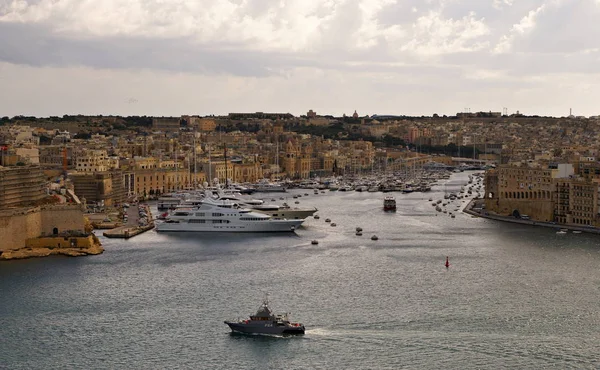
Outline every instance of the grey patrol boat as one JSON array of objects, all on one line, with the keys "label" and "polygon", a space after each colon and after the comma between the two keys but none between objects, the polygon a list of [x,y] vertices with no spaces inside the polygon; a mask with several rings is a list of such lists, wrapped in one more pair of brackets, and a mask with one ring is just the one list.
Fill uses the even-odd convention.
[{"label": "grey patrol boat", "polygon": [[267,296],[258,310],[255,315],[252,315],[247,319],[235,321],[223,321],[231,328],[232,332],[251,334],[268,334],[273,335],[296,334],[305,334],[305,326],[301,323],[294,323],[289,321],[287,313],[275,316],[269,306],[269,301]]}]

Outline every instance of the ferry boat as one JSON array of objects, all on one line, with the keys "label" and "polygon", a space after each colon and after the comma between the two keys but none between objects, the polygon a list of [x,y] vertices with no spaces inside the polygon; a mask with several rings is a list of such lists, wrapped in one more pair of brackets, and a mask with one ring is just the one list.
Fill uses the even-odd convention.
[{"label": "ferry boat", "polygon": [[384,211],[396,211],[396,201],[394,197],[390,196],[386,196],[384,199]]},{"label": "ferry boat", "polygon": [[305,326],[301,323],[290,322],[288,315],[288,313],[277,315],[274,314],[269,306],[269,301],[267,296],[260,307],[254,315],[252,315],[247,319],[242,319],[235,321],[224,321],[234,333],[255,334],[279,335],[292,334],[305,334]]},{"label": "ferry boat", "polygon": [[165,221],[156,225],[157,232],[291,232],[301,225],[304,219],[291,220],[283,219],[276,219],[268,215],[254,211],[250,209],[241,207],[239,204],[231,201],[206,198],[197,202],[197,206],[186,208],[178,208],[166,217]]}]

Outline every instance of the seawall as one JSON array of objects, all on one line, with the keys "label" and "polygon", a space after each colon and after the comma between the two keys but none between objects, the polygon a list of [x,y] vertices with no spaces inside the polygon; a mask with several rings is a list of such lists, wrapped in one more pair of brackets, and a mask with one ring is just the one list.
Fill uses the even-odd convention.
[{"label": "seawall", "polygon": [[9,209],[0,212],[0,259],[23,258],[55,254],[75,255],[100,254],[103,250],[99,241],[95,236],[89,234],[81,205],[48,205],[36,207],[28,207]]},{"label": "seawall", "polygon": [[36,257],[44,257],[52,255],[79,256],[100,254],[104,251],[99,240],[94,234],[84,236],[68,236],[44,237],[28,239],[25,247],[18,249],[8,250],[0,252],[0,260],[5,260],[20,259]]}]

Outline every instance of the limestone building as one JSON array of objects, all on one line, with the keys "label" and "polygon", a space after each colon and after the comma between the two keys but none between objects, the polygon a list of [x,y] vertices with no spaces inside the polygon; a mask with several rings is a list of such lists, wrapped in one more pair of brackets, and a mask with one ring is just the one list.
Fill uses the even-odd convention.
[{"label": "limestone building", "polygon": [[86,203],[93,202],[107,206],[115,206],[126,201],[127,193],[125,186],[125,177],[122,170],[112,170],[114,171],[71,173],[69,176],[74,186],[74,193],[81,199],[85,198]]},{"label": "limestone building", "polygon": [[45,180],[42,170],[39,166],[34,166],[26,167],[19,166],[15,167],[0,167],[0,209],[5,209],[9,208],[35,204],[44,198],[46,194],[44,190]]},{"label": "limestone building", "polygon": [[168,132],[179,131],[181,126],[180,122],[180,118],[174,118],[168,117],[170,118],[153,118],[152,125],[153,130],[163,131],[164,132]]},{"label": "limestone building", "polygon": [[554,221],[554,211],[555,187],[552,169],[546,168],[519,167],[509,166],[501,166],[494,170],[490,170],[486,173],[485,186],[486,191],[485,198],[487,210],[503,215],[518,215],[527,214],[533,219],[543,221]]},{"label": "limestone building", "polygon": [[283,156],[278,162],[283,165],[283,168],[287,176],[291,178],[310,178],[312,148],[308,145],[303,146],[290,138],[285,144]]},{"label": "limestone building", "polygon": [[555,215],[555,221],[560,223],[567,224],[589,226],[600,226],[599,207],[599,188],[597,180],[581,178],[566,178],[557,180],[557,185]]},{"label": "limestone building", "polygon": [[84,150],[76,159],[76,168],[77,172],[106,172],[109,168],[109,159],[106,150]]}]

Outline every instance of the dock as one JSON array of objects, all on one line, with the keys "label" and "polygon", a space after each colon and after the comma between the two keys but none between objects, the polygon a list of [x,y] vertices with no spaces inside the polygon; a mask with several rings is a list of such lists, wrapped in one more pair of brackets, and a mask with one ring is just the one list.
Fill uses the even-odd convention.
[{"label": "dock", "polygon": [[[128,239],[143,233],[154,228],[155,227],[151,212],[147,205],[133,205],[127,209],[128,221],[125,225],[106,231],[102,234],[108,238],[119,238]],[[145,213],[145,217],[141,216]],[[144,218],[147,222],[144,223]]]}]

